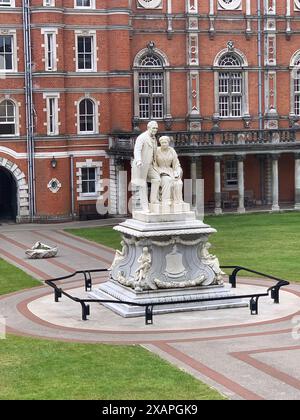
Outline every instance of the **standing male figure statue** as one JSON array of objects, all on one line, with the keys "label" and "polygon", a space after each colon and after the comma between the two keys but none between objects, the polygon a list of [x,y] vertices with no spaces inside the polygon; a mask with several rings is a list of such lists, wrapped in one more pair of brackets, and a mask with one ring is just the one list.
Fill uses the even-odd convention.
[{"label": "standing male figure statue", "polygon": [[152,121],[148,123],[146,131],[139,135],[136,141],[134,151],[134,160],[132,164],[132,184],[138,191],[141,206],[141,210],[145,211],[149,211],[148,191],[147,182],[151,182],[151,192],[150,203],[157,203],[158,199],[160,184],[160,176],[155,167],[156,154],[158,146],[156,136],[158,129],[158,125],[156,121]]}]

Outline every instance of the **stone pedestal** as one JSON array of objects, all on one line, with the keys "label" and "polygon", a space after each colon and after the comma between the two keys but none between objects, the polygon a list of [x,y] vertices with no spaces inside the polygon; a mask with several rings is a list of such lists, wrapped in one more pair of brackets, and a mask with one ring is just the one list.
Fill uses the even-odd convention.
[{"label": "stone pedestal", "polygon": [[[105,283],[98,289],[89,294],[90,296],[97,299],[133,302],[144,305],[151,305],[155,302],[165,303],[162,305],[154,305],[153,310],[153,314],[164,314],[169,313],[211,310],[241,307],[249,305],[241,300],[228,300],[197,302],[193,302],[194,300],[215,297],[226,298],[234,295],[231,289],[230,285],[222,286],[194,287],[190,287],[182,289],[171,289],[167,291],[163,289],[152,291],[137,292],[123,286],[112,280]],[[145,316],[145,306],[138,306],[114,303],[105,303],[104,305],[119,315],[127,318],[134,317]],[[184,301],[184,303],[177,303]]]},{"label": "stone pedestal", "polygon": [[[243,306],[243,302],[234,300],[213,302],[191,303],[190,301],[208,296],[213,297],[225,297],[233,295],[231,289],[223,285],[222,277],[217,269],[218,265],[217,258],[207,258],[205,252],[209,236],[217,231],[197,219],[192,211],[185,214],[156,214],[140,212],[134,215],[141,220],[134,219],[128,220],[114,228],[122,234],[123,251],[117,251],[116,256],[111,268],[111,280],[103,284],[91,293],[91,297],[101,299],[109,299],[141,303],[152,304],[158,301],[169,303],[173,305],[157,306],[154,312],[159,313],[209,309]],[[131,305],[105,304],[112,310],[125,317],[145,315],[145,308]],[[175,304],[181,300],[186,300],[185,304]]]}]

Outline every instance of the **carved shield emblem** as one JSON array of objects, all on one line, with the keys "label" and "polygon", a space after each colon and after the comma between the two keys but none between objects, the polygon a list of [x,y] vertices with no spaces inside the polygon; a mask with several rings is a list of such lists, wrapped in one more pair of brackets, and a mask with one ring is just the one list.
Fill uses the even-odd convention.
[{"label": "carved shield emblem", "polygon": [[182,254],[178,252],[177,246],[174,246],[173,251],[169,254],[166,256],[166,260],[167,264],[166,265],[166,273],[169,277],[178,278],[182,277],[186,273],[186,269],[183,263],[183,258]]}]

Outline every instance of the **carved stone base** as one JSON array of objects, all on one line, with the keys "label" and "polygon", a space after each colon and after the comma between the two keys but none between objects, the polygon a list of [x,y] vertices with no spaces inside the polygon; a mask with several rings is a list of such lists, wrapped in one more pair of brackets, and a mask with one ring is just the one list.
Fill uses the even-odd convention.
[{"label": "carved stone base", "polygon": [[[166,305],[156,305],[153,309],[153,314],[160,314],[206,310],[227,309],[231,308],[244,307],[248,306],[247,302],[240,300],[229,300],[201,302],[191,302],[192,300],[209,298],[214,297],[229,297],[234,295],[229,286],[190,287],[182,289],[161,290],[142,292],[136,292],[113,281],[109,281],[101,285],[100,287],[89,294],[91,298],[106,300],[127,301],[143,304],[153,304],[153,302],[162,302]],[[105,303],[104,306],[110,309],[114,312],[124,317],[137,317],[145,315],[145,307],[113,303]],[[184,299],[185,303],[176,303]]]},{"label": "carved stone base", "polygon": [[205,285],[212,285],[215,281],[215,272],[201,260],[201,252],[210,234],[216,231],[210,227],[197,220],[173,222],[146,223],[132,219],[119,225],[114,229],[122,233],[123,253],[123,260],[119,254],[116,263],[112,265],[111,278],[121,284],[136,290],[150,290]]},{"label": "carved stone base", "polygon": [[[103,284],[89,295],[104,300],[117,300],[151,304],[158,301],[170,303],[170,305],[156,306],[155,313],[161,313],[222,308],[245,306],[244,302],[233,300],[212,302],[192,303],[192,300],[209,297],[228,297],[233,295],[230,287],[224,286],[222,274],[217,257],[209,253],[208,237],[217,231],[197,219],[186,220],[163,222],[159,220],[155,223],[148,223],[133,219],[124,222],[114,228],[122,234],[122,251],[117,251],[114,261],[111,267],[111,280]],[[107,304],[106,306],[124,317],[140,316],[145,313],[145,308],[133,305]],[[175,303],[186,299],[184,304]]]}]

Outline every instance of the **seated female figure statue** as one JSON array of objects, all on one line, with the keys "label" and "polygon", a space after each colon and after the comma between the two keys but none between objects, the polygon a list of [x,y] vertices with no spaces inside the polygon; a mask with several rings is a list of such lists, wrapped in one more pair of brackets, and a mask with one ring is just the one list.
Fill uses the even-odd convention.
[{"label": "seated female figure statue", "polygon": [[174,148],[170,147],[170,139],[168,136],[164,136],[159,139],[160,147],[158,147],[156,155],[156,163],[155,168],[160,175],[161,179],[161,199],[162,203],[166,204],[177,203],[183,203],[183,198],[182,191],[183,187],[182,176],[183,172],[179,161],[178,156]]}]

